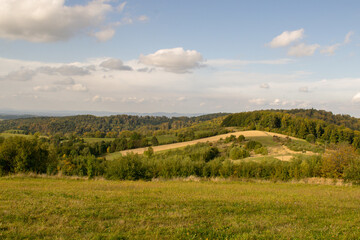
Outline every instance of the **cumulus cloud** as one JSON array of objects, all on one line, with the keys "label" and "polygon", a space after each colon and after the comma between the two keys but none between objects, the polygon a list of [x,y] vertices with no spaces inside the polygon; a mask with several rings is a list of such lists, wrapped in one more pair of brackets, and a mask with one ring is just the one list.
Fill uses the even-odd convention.
[{"label": "cumulus cloud", "polygon": [[290,49],[288,51],[288,55],[293,56],[299,57],[308,56],[312,56],[315,52],[320,46],[317,44],[307,45],[303,43],[300,43],[300,44],[290,47]]},{"label": "cumulus cloud", "polygon": [[271,102],[270,105],[274,106],[278,106],[282,104],[283,105],[285,105],[285,103],[279,99],[273,99],[275,100]]},{"label": "cumulus cloud", "polygon": [[140,68],[136,70],[139,72],[148,72],[149,73],[155,70],[154,68],[150,68],[146,67],[144,68]]},{"label": "cumulus cloud", "polygon": [[37,73],[33,70],[29,69],[21,69],[19,70],[10,72],[10,73],[2,77],[0,77],[0,80],[17,81],[28,81],[32,79],[36,74]]},{"label": "cumulus cloud", "polygon": [[351,37],[355,34],[353,33],[355,32],[351,31],[347,33],[344,40],[344,44],[347,44],[351,42]]},{"label": "cumulus cloud", "polygon": [[271,88],[269,87],[271,86],[267,83],[262,83],[260,86],[260,88],[267,89]]},{"label": "cumulus cloud", "polygon": [[62,65],[64,66],[56,67],[49,67],[47,66],[38,68],[37,71],[37,72],[46,74],[50,75],[59,74],[65,76],[82,76],[90,74],[90,73],[89,69],[75,66],[71,65]]},{"label": "cumulus cloud", "polygon": [[95,102],[97,103],[110,102],[114,102],[115,100],[114,98],[110,97],[103,97],[99,95],[96,95],[90,100],[95,103]]},{"label": "cumulus cloud", "polygon": [[258,64],[271,65],[280,65],[287,64],[293,62],[293,60],[288,58],[283,58],[283,59],[263,60],[247,60],[227,59],[213,59],[207,60],[206,64],[209,66],[220,67],[225,67],[238,68],[246,65],[250,65],[254,64],[254,65]]},{"label": "cumulus cloud", "polygon": [[355,103],[360,103],[360,92],[358,93],[357,94],[353,96],[352,101]]},{"label": "cumulus cloud", "polygon": [[178,97],[176,100],[179,101],[184,101],[186,98],[183,96]]},{"label": "cumulus cloud", "polygon": [[129,66],[124,65],[122,61],[119,59],[109,59],[104,61],[99,65],[102,67],[106,69],[113,70],[119,70],[132,71],[133,69]]},{"label": "cumulus cloud", "polygon": [[73,79],[69,77],[70,78],[67,78],[55,81],[54,83],[58,85],[74,85],[75,83],[74,79]]},{"label": "cumulus cloud", "polygon": [[118,12],[122,12],[124,10],[125,6],[127,3],[128,2],[124,2],[122,3],[117,6],[117,10]]},{"label": "cumulus cloud", "polygon": [[121,101],[121,102],[126,103],[142,103],[146,100],[144,98],[130,97],[126,98],[123,98]]},{"label": "cumulus cloud", "polygon": [[195,50],[185,50],[182,48],[175,48],[171,49],[162,49],[152,54],[146,55],[147,56],[141,55],[139,61],[146,65],[163,68],[165,71],[177,73],[187,73],[192,69],[200,67],[203,59],[201,54]]},{"label": "cumulus cloud", "polygon": [[291,31],[285,31],[279,35],[274,38],[269,44],[269,46],[273,48],[284,47],[289,45],[293,42],[294,42],[303,38],[304,33],[304,29],[297,29],[299,30]]},{"label": "cumulus cloud", "polygon": [[343,45],[349,44],[351,42],[351,38],[354,33],[355,32],[351,31],[347,33],[344,39],[343,43],[337,43],[330,46],[327,46],[325,47],[320,51],[321,53],[329,56],[334,55],[335,51],[340,47]]},{"label": "cumulus cloud", "polygon": [[65,89],[72,91],[79,92],[87,92],[88,90],[89,89],[85,86],[81,84],[75,84],[73,85],[69,86]]},{"label": "cumulus cloud", "polygon": [[150,19],[145,15],[141,15],[143,16],[138,17],[138,20],[142,22],[148,21]]},{"label": "cumulus cloud", "polygon": [[264,98],[254,98],[256,99],[251,99],[250,98],[249,103],[259,105],[264,105],[266,101]]},{"label": "cumulus cloud", "polygon": [[100,42],[104,42],[109,40],[114,36],[115,32],[116,31],[112,28],[107,28],[105,29],[94,33],[93,36],[95,36],[96,39]]},{"label": "cumulus cloud", "polygon": [[307,86],[303,86],[305,87],[300,87],[299,90],[299,92],[304,92],[305,93],[309,92],[309,90]]},{"label": "cumulus cloud", "polygon": [[334,55],[335,50],[341,46],[341,44],[335,44],[333,45],[324,47],[320,52],[323,54],[327,55],[331,56],[329,55]]},{"label": "cumulus cloud", "polygon": [[0,3],[0,38],[10,39],[14,40],[19,39],[35,42],[52,42],[62,40],[66,40],[81,32],[86,31],[90,28],[99,27],[105,19],[107,13],[113,10],[113,7],[104,0],[93,0],[85,5],[65,6],[65,0],[14,0],[2,0]]},{"label": "cumulus cloud", "polygon": [[51,86],[46,85],[42,86],[36,86],[32,89],[35,91],[42,92],[55,92],[59,90],[59,88],[55,86]]}]

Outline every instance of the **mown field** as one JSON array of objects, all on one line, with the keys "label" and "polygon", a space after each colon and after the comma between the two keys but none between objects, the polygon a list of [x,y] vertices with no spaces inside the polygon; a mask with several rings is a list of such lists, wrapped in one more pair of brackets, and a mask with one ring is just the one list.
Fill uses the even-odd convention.
[{"label": "mown field", "polygon": [[225,181],[159,181],[155,182],[131,181],[88,180],[17,177],[0,178],[0,239],[358,239],[360,235],[360,186],[344,186],[284,183]]}]

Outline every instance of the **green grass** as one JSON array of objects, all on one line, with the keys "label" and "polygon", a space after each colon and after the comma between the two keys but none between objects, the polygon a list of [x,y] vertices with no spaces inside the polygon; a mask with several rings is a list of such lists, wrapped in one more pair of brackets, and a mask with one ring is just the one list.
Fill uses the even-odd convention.
[{"label": "green grass", "polygon": [[324,152],[324,148],[325,147],[313,144],[312,144],[304,140],[298,139],[300,140],[293,140],[285,145],[290,149],[294,151],[298,151],[300,152],[304,150],[305,151],[310,151],[316,153],[322,153]]},{"label": "green grass", "polygon": [[120,152],[112,152],[114,153],[109,153],[104,156],[106,160],[114,160],[121,157],[122,155],[122,153]]},{"label": "green grass", "polygon": [[164,145],[162,144],[167,144],[176,142],[177,141],[177,137],[174,135],[158,135],[160,136],[156,136],[158,140],[159,144]]},{"label": "green grass", "polygon": [[188,182],[176,181],[154,182],[136,182],[122,181],[53,179],[31,178],[17,178],[0,178],[0,239],[357,239],[360,235],[360,187],[354,187],[281,183],[215,182]]},{"label": "green grass", "polygon": [[256,162],[265,161],[271,161],[278,160],[278,159],[274,157],[276,156],[265,156],[267,155],[263,156],[249,157],[242,159],[232,161],[236,164],[237,163],[243,162],[241,161],[252,161]]},{"label": "green grass", "polygon": [[16,136],[25,137],[31,137],[31,135],[20,134],[10,133],[0,133],[0,137],[2,137],[7,138]]},{"label": "green grass", "polygon": [[252,140],[257,141],[261,143],[265,146],[269,147],[278,146],[280,145],[280,143],[273,141],[273,137],[271,136],[257,136],[253,137],[246,137],[246,140]]},{"label": "green grass", "polygon": [[115,138],[83,138],[86,143],[94,143],[103,141],[105,142],[109,142],[115,140]]}]

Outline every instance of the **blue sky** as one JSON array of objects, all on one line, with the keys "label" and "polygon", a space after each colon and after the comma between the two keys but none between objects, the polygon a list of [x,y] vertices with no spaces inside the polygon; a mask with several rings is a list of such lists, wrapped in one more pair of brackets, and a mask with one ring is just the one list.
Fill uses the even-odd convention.
[{"label": "blue sky", "polygon": [[360,1],[197,1],[129,1],[83,0],[79,1],[47,0],[2,0],[0,6],[0,109],[39,111],[51,110],[133,112],[181,112],[185,113],[212,112],[234,112],[273,108],[318,108],[340,113],[345,113],[360,117],[360,82],[359,55],[360,39],[359,35]]}]

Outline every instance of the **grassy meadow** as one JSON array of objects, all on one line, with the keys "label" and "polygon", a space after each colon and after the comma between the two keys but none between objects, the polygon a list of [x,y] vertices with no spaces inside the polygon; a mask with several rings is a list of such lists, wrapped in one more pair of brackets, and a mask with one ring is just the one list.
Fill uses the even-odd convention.
[{"label": "grassy meadow", "polygon": [[230,181],[182,181],[178,180],[164,181],[116,181],[61,178],[33,178],[16,176],[0,178],[0,239],[357,239],[360,235],[360,187],[293,183],[252,182]]}]

